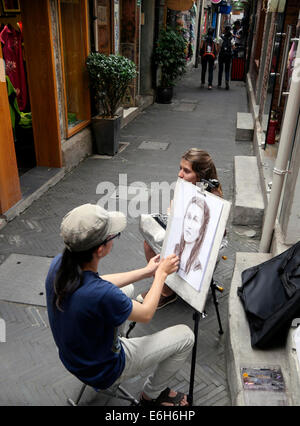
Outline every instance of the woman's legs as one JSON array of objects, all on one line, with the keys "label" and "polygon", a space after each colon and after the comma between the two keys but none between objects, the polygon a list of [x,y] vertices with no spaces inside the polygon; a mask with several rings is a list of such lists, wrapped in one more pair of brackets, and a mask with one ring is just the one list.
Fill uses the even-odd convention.
[{"label": "woman's legs", "polygon": [[213,80],[214,63],[214,59],[213,57],[209,57],[208,60],[208,86],[212,86]]},{"label": "woman's legs", "polygon": [[225,62],[225,74],[226,88],[229,88],[230,70],[231,60],[231,58],[228,58]]},{"label": "woman's legs", "polygon": [[147,262],[149,262],[151,258],[155,256],[157,254],[154,251],[146,241],[144,241],[144,251]]},{"label": "woman's legs", "polygon": [[201,62],[202,66],[201,73],[201,83],[204,84],[205,84],[205,78],[207,66],[207,59],[206,57],[202,57]]},{"label": "woman's legs", "polygon": [[184,325],[177,325],[147,336],[128,339],[123,337],[120,339],[125,352],[126,359],[124,371],[117,382],[121,382],[136,376],[151,367],[154,369],[144,384],[144,392],[146,396],[152,399],[156,399],[159,395],[168,385],[177,372],[181,369],[192,349],[194,342],[194,334],[188,326]]},{"label": "woman's legs", "polygon": [[223,60],[219,55],[218,63],[219,61],[218,76],[218,86],[221,86],[222,82],[223,68],[223,64],[224,64]]}]

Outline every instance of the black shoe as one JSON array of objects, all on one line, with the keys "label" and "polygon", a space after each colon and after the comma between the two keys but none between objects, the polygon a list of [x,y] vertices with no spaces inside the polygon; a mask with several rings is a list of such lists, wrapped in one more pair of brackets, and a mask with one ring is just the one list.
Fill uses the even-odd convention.
[{"label": "black shoe", "polygon": [[226,90],[229,90],[229,85],[230,84],[226,83]]}]

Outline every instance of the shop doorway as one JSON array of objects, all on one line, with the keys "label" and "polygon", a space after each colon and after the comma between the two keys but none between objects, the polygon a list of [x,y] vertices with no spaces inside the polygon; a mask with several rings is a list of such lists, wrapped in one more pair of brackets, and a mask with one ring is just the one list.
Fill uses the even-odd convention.
[{"label": "shop doorway", "polygon": [[[25,53],[26,45],[25,47],[22,31],[22,23],[19,2],[0,2],[0,42],[2,50],[2,55],[5,63],[7,92],[10,111],[12,129],[19,176],[21,176],[28,171],[36,166],[36,161],[35,148],[32,124],[32,115],[31,110]],[[13,4],[13,9],[8,7]]]}]

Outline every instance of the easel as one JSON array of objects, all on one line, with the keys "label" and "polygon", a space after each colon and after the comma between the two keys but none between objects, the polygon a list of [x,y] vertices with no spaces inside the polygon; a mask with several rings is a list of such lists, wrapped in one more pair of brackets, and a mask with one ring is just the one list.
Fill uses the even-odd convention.
[{"label": "easel", "polygon": [[[205,318],[207,314],[205,313],[204,306],[205,301],[202,301],[202,306],[200,310],[204,312],[200,312],[194,308],[193,318],[194,322],[194,334],[195,338],[192,353],[191,367],[190,374],[190,380],[189,393],[187,397],[190,406],[194,405],[193,404],[193,398],[194,384],[196,361],[199,325],[200,317]],[[220,316],[216,291],[222,292],[223,288],[219,285],[217,283],[212,276],[210,283],[208,277],[207,282],[206,291],[210,288],[211,290],[217,316],[219,327],[219,335],[224,334],[223,330]],[[215,189],[219,187],[219,183],[217,179],[212,179],[206,180],[202,179],[201,181],[196,184],[202,195],[206,196],[205,191],[209,186],[210,190]],[[227,218],[228,218],[230,207],[230,203],[227,202],[227,205],[224,211],[223,220],[224,229],[225,227]],[[129,334],[136,324],[135,322],[131,322],[128,330],[126,336],[128,339]],[[222,229],[218,236],[219,236],[219,242],[221,236]],[[176,189],[175,191],[175,199],[176,197]]]},{"label": "easel", "polygon": [[[189,405],[192,406],[193,404],[193,398],[194,382],[196,361],[198,334],[199,323],[200,319],[200,314],[204,319],[206,316],[205,310],[202,314],[196,310],[194,310],[193,318],[194,322],[194,333],[195,339],[192,354],[191,368],[190,379],[190,384],[188,398]],[[220,335],[224,334],[223,330],[219,311],[218,302],[216,295],[217,290],[221,292],[223,291],[223,287],[219,286],[212,276],[210,286],[210,290],[211,288],[213,298],[213,302],[215,306],[219,328],[218,334]],[[202,179],[200,183],[197,183],[197,185],[205,196],[204,190],[208,187],[211,189],[217,188],[219,186],[219,182],[216,180],[209,180]]]}]

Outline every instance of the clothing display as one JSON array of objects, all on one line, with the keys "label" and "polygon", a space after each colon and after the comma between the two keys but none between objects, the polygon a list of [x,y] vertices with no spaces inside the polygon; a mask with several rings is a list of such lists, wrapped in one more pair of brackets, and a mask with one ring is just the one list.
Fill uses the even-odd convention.
[{"label": "clothing display", "polygon": [[196,25],[197,7],[195,2],[191,9],[186,11],[177,11],[168,9],[168,24],[172,26],[178,27],[184,30],[184,36],[187,42],[186,52],[186,56],[188,61],[192,59],[193,53],[195,49],[195,44],[196,42],[195,37],[196,29]]},{"label": "clothing display", "polygon": [[12,84],[16,91],[17,96],[17,100],[20,111],[24,111],[26,107],[28,98],[26,78],[24,66],[22,47],[22,36],[21,31],[19,31],[14,28],[9,24],[4,26],[4,27],[0,34],[0,41],[2,44],[3,57],[5,62],[5,68],[6,74],[9,78]]},{"label": "clothing display", "polygon": [[21,116],[17,101],[17,93],[8,76],[6,76],[6,80],[8,96],[11,120],[13,131],[15,134],[15,128],[18,123],[19,123]]}]

